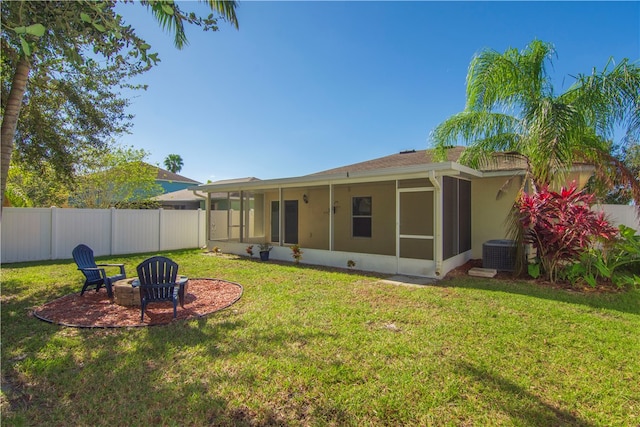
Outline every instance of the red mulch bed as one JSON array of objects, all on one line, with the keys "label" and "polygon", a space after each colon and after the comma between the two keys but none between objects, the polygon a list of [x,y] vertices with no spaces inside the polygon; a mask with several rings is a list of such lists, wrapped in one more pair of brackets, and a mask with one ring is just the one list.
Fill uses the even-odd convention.
[{"label": "red mulch bed", "polygon": [[145,310],[144,321],[140,322],[141,311],[139,306],[120,306],[109,299],[104,286],[97,293],[93,290],[86,291],[82,297],[79,293],[67,295],[38,307],[33,311],[33,315],[42,320],[56,324],[73,327],[102,328],[147,326],[167,324],[173,321],[191,319],[201,317],[223,309],[230,306],[240,299],[243,292],[242,285],[218,279],[190,279],[184,303],[184,309],[178,304],[177,319],[173,318],[173,303],[154,303],[147,305]]}]

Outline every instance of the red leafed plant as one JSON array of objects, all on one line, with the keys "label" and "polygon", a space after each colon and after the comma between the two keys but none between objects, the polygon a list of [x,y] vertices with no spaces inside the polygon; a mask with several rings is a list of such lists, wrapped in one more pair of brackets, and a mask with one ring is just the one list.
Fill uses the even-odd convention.
[{"label": "red leafed plant", "polygon": [[578,190],[574,182],[567,188],[562,188],[560,192],[549,191],[548,186],[542,187],[539,191],[532,194],[522,192],[516,203],[519,214],[519,222],[523,229],[524,241],[533,245],[536,250],[542,269],[546,276],[551,282],[555,282],[560,268],[571,261],[577,261],[582,253],[590,248],[598,238],[609,240],[615,237],[618,231],[607,222],[602,212],[596,213],[590,209],[594,199],[593,195]]}]

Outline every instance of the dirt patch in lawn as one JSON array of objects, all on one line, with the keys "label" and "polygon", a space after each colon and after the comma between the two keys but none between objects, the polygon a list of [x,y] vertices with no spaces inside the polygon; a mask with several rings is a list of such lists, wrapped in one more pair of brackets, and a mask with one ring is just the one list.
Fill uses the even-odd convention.
[{"label": "dirt patch in lawn", "polygon": [[239,284],[217,279],[190,279],[184,302],[184,308],[178,305],[177,318],[173,319],[173,306],[171,302],[148,304],[145,310],[144,321],[140,321],[141,310],[139,306],[122,306],[109,299],[104,286],[97,292],[90,290],[81,295],[77,293],[64,296],[34,309],[33,315],[42,320],[56,324],[73,327],[96,327],[101,328],[146,326],[166,324],[178,320],[185,320],[201,317],[229,307],[241,298],[243,288]]}]

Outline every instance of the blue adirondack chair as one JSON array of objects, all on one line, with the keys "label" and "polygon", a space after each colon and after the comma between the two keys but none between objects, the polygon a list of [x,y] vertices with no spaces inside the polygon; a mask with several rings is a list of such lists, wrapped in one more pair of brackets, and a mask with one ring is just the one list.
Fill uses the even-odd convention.
[{"label": "blue adirondack chair", "polygon": [[[80,244],[74,248],[72,253],[73,258],[77,265],[79,270],[83,273],[86,279],[81,292],[81,296],[88,287],[95,286],[96,292],[104,285],[106,288],[109,298],[113,298],[112,283],[119,280],[126,278],[124,264],[96,264],[94,256],[93,250],[84,244]],[[116,275],[108,276],[104,267],[119,267],[120,273]]]},{"label": "blue adirondack chair", "polygon": [[179,287],[176,282],[178,277],[178,264],[168,258],[160,256],[154,256],[144,261],[137,266],[137,272],[139,281],[141,308],[141,321],[143,321],[145,308],[148,303],[155,302],[173,302],[173,317],[177,318],[177,306],[179,299]]}]

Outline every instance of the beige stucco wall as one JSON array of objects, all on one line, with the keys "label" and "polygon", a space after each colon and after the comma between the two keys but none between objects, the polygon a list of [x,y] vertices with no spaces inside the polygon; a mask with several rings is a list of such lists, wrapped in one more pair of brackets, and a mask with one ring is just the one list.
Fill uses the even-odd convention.
[{"label": "beige stucco wall", "polygon": [[[472,258],[482,258],[482,244],[490,239],[507,239],[507,216],[516,198],[522,182],[523,177],[516,177],[500,199],[496,201],[496,196],[501,187],[506,183],[510,176],[476,179],[472,181],[471,197],[472,209]],[[573,180],[581,189],[586,184],[591,174],[587,172],[577,172],[569,174],[563,186],[568,186]],[[556,191],[562,185],[555,185]]]},{"label": "beige stucco wall", "polygon": [[[329,250],[329,188],[325,188],[291,189],[283,189],[283,200],[298,200],[298,244],[304,248]],[[265,192],[265,236],[268,241],[271,234],[271,202],[280,200],[278,191]],[[303,197],[306,193],[308,197],[308,203],[303,202]]]},{"label": "beige stucco wall", "polygon": [[[334,216],[334,250],[338,251],[367,253],[387,255],[395,255],[395,181],[371,184],[340,185],[334,187],[334,200],[336,208]],[[304,248],[329,250],[329,214],[331,210],[329,200],[329,187],[320,188],[292,189],[283,189],[283,200],[298,200],[298,229],[299,245]],[[372,196],[372,238],[352,237],[351,222],[351,208],[352,198],[358,196]],[[267,239],[270,235],[271,213],[271,201],[278,201],[279,195],[277,191],[265,192],[265,211],[266,217],[265,228]],[[304,193],[308,195],[308,203],[304,203],[303,198]]]},{"label": "beige stucco wall", "polygon": [[490,178],[476,179],[471,182],[472,248],[472,258],[482,258],[482,244],[488,240],[497,239],[503,239],[507,238],[505,222],[508,214],[518,193],[521,183],[520,177],[516,177],[507,191],[498,201],[496,198],[499,190],[505,183],[509,177]]},{"label": "beige stucco wall", "polygon": [[587,183],[589,179],[594,173],[589,172],[571,172],[568,176],[565,182],[564,187],[568,186],[573,181],[575,181],[579,189],[582,189]]},{"label": "beige stucco wall", "polygon": [[[299,201],[298,209],[299,219],[299,245],[304,248],[329,250],[329,190],[327,186],[326,188],[312,188],[294,193]],[[305,193],[308,197],[308,203],[304,203],[302,198]],[[289,190],[284,193],[288,198],[293,191]]]},{"label": "beige stucco wall", "polygon": [[[348,252],[377,254],[394,256],[396,252],[396,189],[394,180],[389,182],[343,185],[334,185],[334,203],[336,207],[334,215],[334,250]],[[298,229],[299,245],[304,248],[329,250],[329,214],[331,210],[329,198],[329,187],[318,187],[316,188],[290,189],[283,190],[283,200],[298,200]],[[352,197],[372,196],[372,238],[352,237]],[[271,202],[279,199],[279,192],[274,190],[264,193],[265,213],[265,235],[268,240],[271,234]],[[303,197],[306,193],[309,202],[304,204]],[[420,222],[424,222],[424,212],[419,216]],[[420,180],[421,185],[429,184],[427,180]]]},{"label": "beige stucco wall", "polygon": [[[367,184],[343,185],[334,187],[334,200],[337,207],[334,217],[334,250],[347,252],[366,253],[385,255],[396,255],[396,239],[395,234],[396,230],[395,219],[396,212],[395,203],[396,193],[394,181]],[[372,196],[372,238],[352,237],[351,212],[352,198],[357,196],[367,197]]]}]

